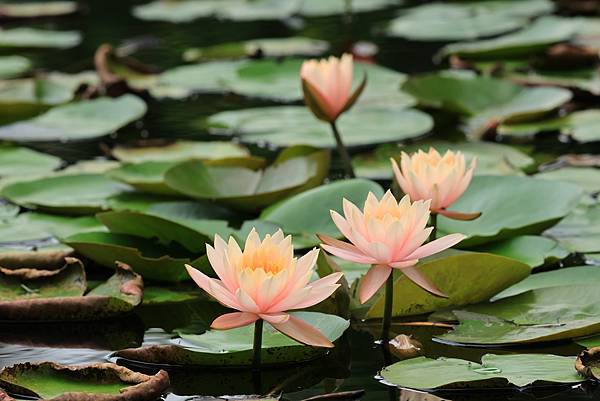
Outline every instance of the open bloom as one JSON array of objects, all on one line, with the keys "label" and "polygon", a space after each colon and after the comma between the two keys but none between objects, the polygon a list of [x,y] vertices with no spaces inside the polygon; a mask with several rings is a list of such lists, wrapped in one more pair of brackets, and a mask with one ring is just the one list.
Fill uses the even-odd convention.
[{"label": "open bloom", "polygon": [[[395,177],[403,192],[409,195],[412,200],[424,200],[431,199],[431,212],[445,215],[457,214],[444,210],[451,205],[465,192],[471,181],[476,164],[476,158],[472,161],[470,167],[467,169],[464,155],[460,152],[453,152],[449,150],[442,156],[431,147],[427,153],[420,150],[412,155],[401,152],[400,168],[393,158],[392,165]],[[479,213],[473,216],[478,217]]]},{"label": "open bloom", "polygon": [[358,88],[352,94],[353,60],[352,55],[344,54],[341,58],[331,57],[329,59],[315,60],[307,60],[302,65],[300,74],[301,78],[305,101],[307,105],[318,119],[328,122],[333,122],[345,111],[349,109],[354,103],[364,88],[366,81],[364,80]]},{"label": "open bloom", "polygon": [[323,248],[334,255],[349,261],[373,265],[361,281],[359,288],[359,299],[362,304],[370,299],[389,277],[393,268],[399,269],[413,282],[436,295],[445,296],[436,286],[415,267],[420,259],[434,254],[451,247],[466,237],[462,234],[451,234],[423,245],[434,228],[426,227],[430,213],[429,206],[430,200],[411,203],[408,194],[398,203],[390,191],[387,191],[380,201],[371,192],[366,199],[363,211],[345,198],[343,202],[344,217],[335,211],[331,211],[332,219],[340,231],[351,243],[344,242],[327,236],[320,236]]},{"label": "open bloom", "polygon": [[239,311],[223,315],[214,320],[211,327],[215,329],[229,329],[248,325],[262,319],[284,334],[302,343],[315,346],[332,347],[333,345],[319,330],[300,319],[290,315],[286,311],[306,308],[319,303],[329,297],[339,286],[337,282],[343,273],[336,273],[309,283],[318,255],[318,250],[314,249],[298,259],[294,257],[291,236],[285,237],[280,229],[273,235],[266,235],[262,242],[254,229],[248,234],[243,252],[232,236],[227,243],[215,234],[214,248],[207,244],[207,255],[212,266],[220,280],[211,278],[187,264],[187,272],[199,286],[223,305]]}]

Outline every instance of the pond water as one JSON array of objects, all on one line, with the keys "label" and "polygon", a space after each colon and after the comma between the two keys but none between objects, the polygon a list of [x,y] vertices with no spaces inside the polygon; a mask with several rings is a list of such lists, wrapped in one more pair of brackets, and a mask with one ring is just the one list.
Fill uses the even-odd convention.
[{"label": "pond water", "polygon": [[[433,56],[443,43],[415,42],[374,35],[375,28],[392,17],[394,8],[349,16],[336,16],[306,19],[294,18],[283,21],[259,21],[239,22],[202,19],[189,23],[174,24],[139,20],[131,16],[131,7],[147,1],[81,0],[83,10],[80,14],[62,18],[33,20],[27,24],[35,27],[79,30],[83,36],[82,44],[72,49],[57,51],[41,50],[21,52],[41,68],[74,73],[93,68],[92,58],[95,51],[103,43],[136,48],[135,57],[163,69],[182,65],[181,55],[185,49],[256,38],[304,35],[329,41],[333,55],[346,51],[357,41],[374,43],[378,46],[377,63],[408,74],[439,69],[432,61]],[[436,396],[392,387],[380,382],[377,377],[378,371],[390,362],[374,340],[380,331],[379,323],[357,322],[342,338],[338,347],[326,357],[294,367],[264,371],[262,393],[283,393],[283,399],[301,400],[333,390],[340,391],[365,390],[364,401],[393,400],[585,400],[600,399],[600,389],[589,383],[579,386],[552,386],[523,390],[447,391]],[[106,361],[112,351],[152,343],[165,330],[194,323],[194,309],[202,308],[201,304],[190,302],[177,305],[177,312],[169,306],[161,307],[143,305],[133,314],[121,319],[90,323],[0,324],[0,368],[21,362],[52,361],[68,364],[90,363]],[[118,136],[73,143],[47,143],[34,145],[37,149],[56,155],[69,162],[104,156],[100,144],[125,143],[156,138],[206,139],[206,134],[199,128],[201,119],[218,111],[238,109],[256,105],[270,105],[267,101],[245,100],[235,96],[198,95],[184,100],[148,100],[148,113],[141,121],[120,131]],[[190,369],[171,368],[172,393],[166,399],[253,393],[252,379],[249,370]],[[403,326],[396,322],[391,329],[396,334],[410,334],[421,343],[427,357],[453,357],[477,361],[486,353],[550,353],[567,356],[576,356],[583,348],[571,342],[513,348],[472,348],[448,345],[430,340],[433,335],[442,333],[445,329]],[[537,143],[540,157],[547,157],[561,144],[554,138]],[[151,373],[154,368],[111,357],[120,364]],[[91,272],[91,279],[102,279],[107,275],[101,270]],[[254,147],[253,152],[271,157],[274,152]],[[341,175],[341,166],[335,161],[332,176]],[[441,130],[439,135],[456,136],[451,128]],[[574,149],[562,144],[561,153]],[[13,23],[9,22],[2,26],[10,27]],[[391,363],[398,360],[392,355]]]}]

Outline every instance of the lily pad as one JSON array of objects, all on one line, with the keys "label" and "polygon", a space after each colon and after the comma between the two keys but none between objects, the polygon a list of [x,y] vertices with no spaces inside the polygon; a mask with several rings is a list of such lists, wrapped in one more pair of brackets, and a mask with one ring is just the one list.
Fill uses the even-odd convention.
[{"label": "lily pad", "polygon": [[[328,125],[316,119],[305,106],[287,106],[283,107],[268,107],[216,113],[207,120],[211,133],[239,135],[241,140],[248,143],[267,143],[278,146],[285,146],[301,144],[327,148],[335,148],[335,141]],[[426,134],[433,126],[433,121],[429,115],[413,109],[389,108],[365,108],[355,109],[341,117],[338,122],[340,132],[347,146],[359,146],[400,141]]]},{"label": "lily pad", "polygon": [[206,271],[207,263],[205,257],[194,256],[187,252],[177,249],[173,253],[173,249],[158,245],[151,241],[138,237],[123,234],[100,232],[90,232],[72,235],[62,241],[73,248],[80,254],[105,267],[112,268],[116,260],[121,261],[128,264],[145,279],[168,282],[177,282],[190,279],[184,265],[189,264]]},{"label": "lily pad", "polygon": [[324,53],[329,49],[329,45],[326,41],[301,37],[291,37],[287,38],[274,38],[256,39],[239,42],[232,42],[215,45],[207,47],[187,49],[183,55],[183,59],[188,62],[195,62],[203,60],[233,58],[240,58],[257,56],[266,57],[279,57],[296,55],[311,56],[315,57]]},{"label": "lily pad", "polygon": [[82,39],[80,33],[76,31],[56,31],[22,27],[17,28],[5,29],[0,31],[0,48],[51,48],[64,49],[73,47],[79,45]]},{"label": "lily pad", "polygon": [[0,177],[13,176],[34,175],[49,172],[58,168],[62,163],[60,158],[23,147],[0,146]]},{"label": "lily pad", "polygon": [[329,170],[329,152],[308,147],[299,146],[283,150],[272,165],[263,170],[256,171],[250,168],[229,166],[206,166],[202,161],[187,161],[170,168],[164,175],[165,183],[176,192],[198,199],[213,199],[220,203],[239,210],[252,211],[260,210],[276,201],[314,187],[322,183]]},{"label": "lily pad", "polygon": [[352,179],[339,181],[309,190],[277,203],[264,210],[260,215],[260,219],[275,225],[281,227],[286,234],[292,234],[295,248],[305,248],[319,244],[316,234],[322,234],[339,238],[340,234],[330,217],[330,210],[341,212],[343,198],[347,199],[356,204],[362,205],[366,199],[369,192],[373,192],[380,199],[384,191],[380,185],[372,181],[361,179]]},{"label": "lily pad", "polygon": [[399,146],[391,144],[381,145],[371,153],[356,156],[352,161],[356,172],[359,176],[372,179],[390,179],[394,176],[390,166],[390,157],[399,157],[401,152],[413,153],[420,149],[426,150],[432,147],[441,152],[448,150],[464,152],[468,164],[473,157],[477,157],[477,167],[474,175],[507,175],[520,174],[534,165],[534,160],[528,155],[513,147],[496,143],[488,142],[453,142],[434,140],[432,141],[421,141],[411,145]]},{"label": "lily pad", "polygon": [[597,204],[587,207],[579,207],[572,212],[556,225],[543,233],[543,234],[556,240],[565,248],[572,252],[589,253],[600,252],[600,208]]},{"label": "lily pad", "polygon": [[411,40],[424,41],[444,41],[467,40],[496,35],[517,29],[527,25],[529,18],[553,12],[554,6],[551,1],[543,0],[534,0],[532,1],[478,1],[447,3],[435,3],[425,4],[403,10],[399,16],[392,21],[386,30],[386,35],[402,37]]},{"label": "lily pad", "polygon": [[566,285],[585,285],[600,279],[600,268],[593,266],[576,266],[545,272],[533,274],[527,277],[523,280],[506,289],[492,298],[493,301],[517,295],[535,289],[553,287],[558,287]]},{"label": "lily pad", "polygon": [[[423,314],[449,307],[472,304],[488,300],[494,295],[527,277],[531,270],[529,266],[517,260],[502,256],[485,253],[448,251],[436,257],[425,259],[419,264],[419,270],[442,290],[449,298],[436,297],[415,284],[404,275],[398,275],[394,282],[394,305],[392,310],[393,316],[407,316]],[[379,318],[383,316],[385,299],[384,292],[380,291],[375,295],[370,303],[354,312],[360,316],[368,318]],[[464,282],[478,283],[478,286],[466,286]]]},{"label": "lily pad", "polygon": [[463,310],[453,312],[460,322],[453,331],[437,337],[441,341],[471,345],[486,345],[491,346],[523,344],[563,340],[591,335],[600,332],[599,294],[594,285],[563,285],[559,287],[539,288],[494,302],[471,306]]},{"label": "lily pad", "polygon": [[28,181],[19,182],[5,186],[0,192],[5,197],[13,202],[26,207],[31,208],[67,214],[90,214],[107,208],[107,198],[122,192],[127,191],[129,187],[108,178],[100,174],[75,174],[71,175],[62,175],[49,177]]},{"label": "lily pad", "polygon": [[[219,366],[246,366],[252,363],[253,332],[254,325],[223,331],[211,330],[199,335],[181,333],[179,337],[170,341],[173,345],[154,345],[141,348],[116,351],[115,356],[142,362],[156,364],[184,365]],[[277,365],[302,362],[316,358],[327,352],[326,348],[318,348],[302,345],[277,331],[267,324],[263,330],[263,341],[262,364],[267,365]],[[314,312],[291,312],[294,316],[303,320],[319,329],[331,342],[337,340],[349,326],[349,322],[341,317]]]},{"label": "lily pad", "polygon": [[179,140],[172,143],[155,146],[129,147],[119,145],[114,148],[111,153],[118,160],[125,163],[132,163],[136,164],[146,162],[172,162],[193,159],[209,160],[214,159],[241,158],[250,156],[250,152],[244,146],[230,142],[206,142]]},{"label": "lily pad", "polygon": [[381,371],[381,375],[386,382],[402,387],[418,389],[496,387],[523,387],[531,385],[539,385],[577,383],[586,380],[576,372],[574,365],[574,358],[547,354],[517,354],[507,355],[485,354],[482,358],[481,364],[465,360],[452,358],[444,358],[432,359],[425,357],[418,357],[399,362],[385,368]]},{"label": "lily pad", "polygon": [[580,187],[572,184],[560,182],[553,182],[526,177],[514,176],[475,176],[465,193],[449,209],[451,210],[483,213],[478,219],[471,221],[461,221],[453,220],[440,216],[438,226],[440,233],[463,233],[469,237],[458,245],[463,248],[524,234],[537,234],[552,226],[576,207],[582,194]]},{"label": "lily pad", "polygon": [[161,305],[194,301],[203,298],[203,295],[195,288],[172,288],[161,286],[144,286],[144,297],[143,304],[144,306],[155,305]]},{"label": "lily pad", "polygon": [[600,192],[600,169],[591,167],[562,167],[557,169],[549,170],[544,171],[535,175],[536,178],[566,182],[569,182],[578,185],[588,193],[593,194]]},{"label": "lily pad", "polygon": [[34,2],[12,3],[8,2],[0,4],[0,15],[4,18],[25,18],[52,17],[66,15],[76,12],[78,7],[76,2],[72,1],[46,1],[42,2]]},{"label": "lily pad", "polygon": [[80,261],[69,257],[62,269],[52,271],[32,269],[24,269],[12,270],[2,269],[2,301],[0,301],[0,320],[41,321],[96,320],[114,316],[128,312],[141,303],[143,295],[143,283],[141,277],[135,273],[127,265],[117,264],[117,271],[109,280],[93,289],[84,296],[87,286],[84,268]]},{"label": "lily pad", "polygon": [[141,99],[131,95],[125,95],[115,99],[109,98],[101,98],[64,105],[56,107],[41,115],[32,119],[0,127],[0,139],[29,142],[63,140],[61,141],[87,139],[107,135],[142,117],[146,111],[146,105]]},{"label": "lily pad", "polygon": [[12,56],[4,56],[0,57],[0,79],[5,79],[12,78],[20,76],[30,70],[32,66],[30,61],[26,58],[21,56],[14,55]]},{"label": "lily pad", "polygon": [[163,369],[153,376],[138,373],[112,363],[105,363],[83,366],[71,366],[61,365],[50,362],[43,362],[34,364],[26,363],[4,368],[0,373],[0,385],[6,390],[16,395],[41,399],[61,399],[98,401],[108,399],[116,401],[143,400],[153,400],[158,398],[169,388],[169,376]]},{"label": "lily pad", "polygon": [[444,56],[453,55],[457,55],[464,58],[489,58],[493,59],[504,58],[515,58],[523,56],[527,56],[542,52],[554,44],[561,42],[567,41],[576,35],[577,22],[572,19],[551,16],[547,16],[534,21],[532,24],[520,31],[491,39],[462,43],[458,43],[447,45],[441,50],[440,54]]},{"label": "lily pad", "polygon": [[502,241],[486,244],[480,247],[474,249],[480,252],[485,252],[504,256],[515,259],[527,264],[532,268],[536,268],[549,263],[554,263],[568,256],[569,252],[563,248],[554,240],[540,236],[526,235],[518,236]]}]

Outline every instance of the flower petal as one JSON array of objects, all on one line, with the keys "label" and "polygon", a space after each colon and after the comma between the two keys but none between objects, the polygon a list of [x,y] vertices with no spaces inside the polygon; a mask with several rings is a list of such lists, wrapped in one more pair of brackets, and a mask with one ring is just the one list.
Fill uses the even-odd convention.
[{"label": "flower petal", "polygon": [[332,348],[334,346],[318,329],[302,320],[290,315],[289,319],[285,322],[281,323],[270,323],[274,328],[289,337],[301,343],[312,346]]},{"label": "flower petal", "polygon": [[356,246],[324,235],[318,235],[319,239],[323,242],[322,247],[330,253],[341,258],[346,260],[364,264],[372,264],[376,262],[375,259],[362,253]]},{"label": "flower petal", "polygon": [[420,287],[433,294],[442,297],[447,298],[448,296],[440,290],[421,272],[420,272],[416,266],[410,266],[412,267],[401,268],[400,271],[404,274],[412,281]]},{"label": "flower petal", "polygon": [[246,326],[253,323],[260,318],[259,316],[253,313],[245,312],[234,312],[220,316],[213,321],[211,325],[212,329],[220,330],[224,330],[236,328]]},{"label": "flower petal", "polygon": [[271,313],[269,314],[259,314],[260,318],[266,321],[271,324],[280,324],[284,323],[288,321],[290,317],[290,315],[286,313]]},{"label": "flower petal", "polygon": [[418,248],[404,259],[420,259],[434,254],[442,251],[451,247],[455,245],[467,237],[462,234],[456,233],[454,234],[450,234],[430,242]]},{"label": "flower petal", "polygon": [[376,265],[371,267],[365,276],[360,280],[359,287],[359,299],[361,304],[367,301],[381,288],[392,272],[392,270],[389,266],[385,265]]},{"label": "flower petal", "polygon": [[211,278],[189,265],[185,265],[188,273],[197,285],[209,294],[223,305],[234,309],[241,310],[241,306],[233,294],[228,291],[221,281]]}]

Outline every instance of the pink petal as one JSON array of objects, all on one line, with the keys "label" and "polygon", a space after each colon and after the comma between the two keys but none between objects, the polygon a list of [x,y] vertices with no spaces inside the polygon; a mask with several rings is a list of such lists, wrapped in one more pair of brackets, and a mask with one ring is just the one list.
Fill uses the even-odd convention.
[{"label": "pink petal", "polygon": [[300,293],[299,295],[293,294],[297,299],[292,299],[290,294],[289,302],[283,302],[277,306],[278,309],[283,310],[301,309],[316,305],[320,303],[331,296],[341,285],[336,283],[341,279],[344,273],[338,272],[339,273],[334,273],[310,283],[306,288],[308,291]]},{"label": "pink petal", "polygon": [[221,330],[233,329],[234,328],[246,326],[253,323],[260,318],[259,316],[253,313],[245,312],[234,312],[232,313],[225,314],[217,318],[212,322],[211,327],[212,329]]},{"label": "pink petal", "polygon": [[390,267],[386,265],[376,265],[371,267],[365,276],[360,280],[359,287],[359,299],[362,304],[369,300],[383,285],[388,278],[392,271]]},{"label": "pink petal", "polygon": [[455,233],[437,239],[422,246],[418,248],[404,259],[419,259],[435,254],[451,247],[455,245],[467,237],[462,234]]},{"label": "pink petal", "polygon": [[301,343],[312,346],[332,348],[334,346],[318,329],[302,320],[290,315],[290,317],[285,323],[270,323],[273,327],[285,335]]},{"label": "pink petal", "polygon": [[290,315],[286,313],[272,313],[268,314],[262,314],[258,315],[264,320],[270,323],[271,324],[280,324],[284,323],[288,321],[290,317]]},{"label": "pink petal", "polygon": [[364,254],[354,245],[323,235],[319,235],[319,239],[323,242],[322,247],[329,252],[334,255],[346,260],[366,264],[372,264],[376,262],[373,258]]},{"label": "pink petal", "polygon": [[221,281],[211,278],[189,265],[185,265],[188,273],[197,285],[223,305],[234,309],[241,310],[241,306],[233,294],[228,291]]},{"label": "pink petal", "polygon": [[402,268],[401,272],[406,275],[409,279],[420,287],[424,289],[429,292],[439,296],[447,298],[448,296],[440,290],[421,272],[414,266],[410,267]]},{"label": "pink petal", "polygon": [[389,264],[390,267],[400,269],[407,267],[413,266],[413,265],[417,264],[419,260],[417,259],[413,259],[411,260],[406,260]]}]

